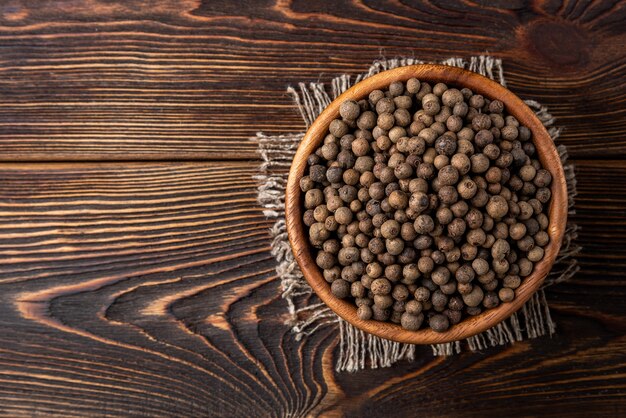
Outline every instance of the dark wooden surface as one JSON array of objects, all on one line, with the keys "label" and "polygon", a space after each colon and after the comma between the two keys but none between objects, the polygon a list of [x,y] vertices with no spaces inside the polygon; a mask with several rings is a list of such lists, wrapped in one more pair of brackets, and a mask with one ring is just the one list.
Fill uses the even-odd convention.
[{"label": "dark wooden surface", "polygon": [[[0,225],[0,416],[388,416],[469,417],[476,416],[617,417],[626,415],[626,111],[626,1],[328,1],[40,1],[0,0]],[[269,246],[268,223],[255,201],[255,174],[258,161],[248,137],[258,130],[279,134],[304,129],[283,87],[301,80],[327,80],[341,72],[358,73],[379,56],[412,55],[429,59],[477,54],[486,51],[503,58],[509,87],[523,97],[545,102],[557,117],[578,172],[577,215],[581,270],[572,281],[551,288],[548,293],[559,335],[445,359],[433,357],[423,348],[417,361],[351,375],[332,371],[337,335],[327,329],[299,342],[284,324],[286,307],[281,298]]]}]

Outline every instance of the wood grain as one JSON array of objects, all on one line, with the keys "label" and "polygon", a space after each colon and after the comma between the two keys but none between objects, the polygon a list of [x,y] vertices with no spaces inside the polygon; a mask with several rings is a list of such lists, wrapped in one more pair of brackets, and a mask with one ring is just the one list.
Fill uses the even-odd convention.
[{"label": "wood grain", "polygon": [[553,287],[547,292],[559,330],[557,336],[445,359],[434,359],[427,348],[420,349],[417,361],[354,375],[332,371],[336,334],[328,328],[298,342],[285,324],[286,306],[280,294],[269,249],[268,224],[255,202],[256,163],[242,163],[0,164],[0,236],[11,238],[0,241],[0,416],[62,415],[67,416],[392,416],[422,415],[431,417],[506,416],[588,417],[619,416],[626,414],[626,313],[622,305],[626,294],[626,163],[621,161],[581,161],[577,163],[579,195],[574,219],[580,224],[581,272],[570,282]]},{"label": "wood grain", "polygon": [[[301,0],[209,1],[3,0],[0,7],[0,162],[0,177],[0,369],[0,416],[408,416],[449,417],[488,416],[605,417],[626,416],[626,309],[626,162],[626,117],[624,1],[372,1],[343,0],[315,2]],[[446,359],[434,359],[425,347],[416,361],[353,375],[333,372],[337,333],[328,328],[298,342],[284,323],[287,312],[276,277],[268,232],[270,225],[255,202],[256,162],[112,162],[116,160],[258,159],[249,137],[259,130],[275,134],[305,129],[284,88],[300,80],[329,80],[338,73],[358,74],[376,58],[410,55],[427,59],[475,55],[487,51],[504,59],[508,87],[523,98],[533,98],[549,106],[564,128],[562,135],[578,165],[577,215],[582,269],[571,282],[552,287],[547,293],[558,327],[558,336]]]},{"label": "wood grain", "polygon": [[[330,390],[320,374],[312,375],[310,368],[319,363],[333,342],[324,331],[309,343],[297,343],[283,324],[287,312],[282,304],[273,304],[280,298],[268,244],[268,223],[255,203],[254,164],[228,163],[212,164],[92,164],[8,165],[0,166],[0,235],[13,238],[2,243],[0,285],[0,382],[0,411],[7,415],[67,413],[80,415],[223,416],[284,416],[293,411],[308,411],[320,402],[320,397]],[[289,353],[295,346],[307,353]]]},{"label": "wood grain", "polygon": [[[391,340],[404,343],[419,344],[446,343],[468,338],[495,326],[520,309],[537,291],[550,271],[558,255],[566,226],[568,201],[566,181],[560,157],[550,136],[536,114],[521,99],[498,83],[478,74],[454,67],[428,64],[400,67],[368,78],[353,86],[330,103],[308,129],[293,159],[285,192],[285,217],[289,239],[294,256],[306,280],[321,299],[339,316],[363,331]],[[432,85],[443,82],[448,85],[470,88],[473,92],[503,102],[508,112],[532,132],[532,139],[543,167],[551,173],[552,177],[548,232],[551,240],[545,248],[545,255],[535,266],[533,271],[515,291],[515,300],[466,319],[444,332],[436,332],[429,328],[413,331],[404,330],[400,325],[387,322],[359,319],[355,303],[335,297],[328,283],[324,278],[313,257],[314,253],[303,220],[303,194],[300,188],[300,182],[305,173],[308,158],[322,144],[332,121],[340,117],[338,108],[347,100],[358,101],[367,97],[373,90],[384,90],[392,83],[398,81],[404,82],[412,77]]]},{"label": "wood grain", "polygon": [[626,86],[623,75],[626,68],[625,2],[613,0],[594,1],[402,2],[394,0],[369,2],[343,0],[323,2],[270,0],[238,2],[218,1],[156,1],[43,0],[35,3],[18,0],[0,1],[0,30],[2,58],[0,62],[0,161],[218,159],[255,159],[255,145],[246,140],[260,130],[270,133],[301,131],[305,128],[285,91],[286,85],[309,80],[328,80],[340,73],[358,74],[379,57],[414,56],[429,60],[455,56],[466,57],[488,52],[504,59],[509,88],[523,98],[533,98],[550,107],[560,124],[567,127],[561,138],[575,157],[624,158],[626,141]]}]

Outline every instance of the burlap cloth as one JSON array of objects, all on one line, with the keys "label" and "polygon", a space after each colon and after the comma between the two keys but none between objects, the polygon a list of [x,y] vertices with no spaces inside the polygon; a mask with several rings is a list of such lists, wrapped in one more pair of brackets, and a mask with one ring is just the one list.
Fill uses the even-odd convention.
[{"label": "burlap cloth", "polygon": [[[258,201],[263,208],[265,216],[276,221],[271,230],[272,240],[272,253],[277,260],[276,270],[281,282],[282,297],[286,300],[290,318],[288,322],[298,340],[324,327],[335,327],[338,331],[340,340],[336,360],[336,370],[351,372],[366,368],[387,367],[400,360],[413,360],[416,354],[415,345],[397,343],[365,333],[339,318],[316,296],[303,277],[290,249],[284,221],[284,190],[290,165],[303,133],[274,136],[259,133],[252,140],[257,142],[259,153],[263,161],[259,169]],[[577,225],[568,222],[561,250],[554,266],[541,289],[516,313],[493,328],[465,340],[431,346],[434,355],[453,355],[465,349],[476,351],[486,348],[554,334],[556,329],[544,292],[545,288],[568,279],[579,270],[574,256],[580,251],[580,246],[573,244],[577,234]],[[311,124],[330,102],[356,82],[385,70],[401,66],[424,63],[414,58],[375,61],[367,71],[353,79],[349,74],[343,74],[331,80],[330,88],[319,82],[299,83],[297,88],[290,87],[286,90],[292,95],[307,127]],[[501,60],[486,56],[479,56],[468,59],[452,58],[445,60],[443,64],[466,68],[484,75],[505,85]],[[564,166],[569,196],[569,214],[575,213],[573,207],[576,183],[573,166],[567,163],[567,151],[565,145],[557,145]],[[554,126],[554,119],[545,107],[534,101],[528,99],[525,103],[535,111],[554,141],[558,140],[561,130]]]}]

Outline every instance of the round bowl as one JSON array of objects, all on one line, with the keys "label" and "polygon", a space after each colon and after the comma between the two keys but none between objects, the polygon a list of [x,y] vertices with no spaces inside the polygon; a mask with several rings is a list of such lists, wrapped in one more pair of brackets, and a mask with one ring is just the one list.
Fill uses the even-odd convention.
[{"label": "round bowl", "polygon": [[[288,235],[294,255],[306,280],[321,299],[340,317],[365,332],[393,341],[415,344],[429,344],[450,342],[470,337],[496,325],[518,310],[540,287],[555,261],[561,245],[567,218],[567,193],[565,176],[558,153],[548,133],[533,111],[518,97],[500,84],[481,75],[460,68],[440,65],[412,65],[385,71],[359,82],[336,99],[326,108],[308,129],[293,159],[285,192],[285,212]],[[303,194],[300,189],[299,182],[305,171],[307,157],[315,151],[327,133],[330,122],[339,116],[339,105],[346,100],[359,100],[367,97],[371,91],[385,88],[395,81],[405,81],[412,77],[431,83],[442,82],[452,86],[468,88],[475,92],[491,99],[498,99],[503,102],[508,113],[514,116],[532,131],[532,139],[543,167],[551,173],[552,177],[548,232],[550,237],[543,259],[535,265],[533,272],[525,278],[515,292],[516,298],[511,302],[503,303],[476,316],[469,317],[442,333],[427,328],[416,331],[409,331],[394,323],[360,319],[357,315],[357,307],[351,302],[335,297],[316,264],[303,220]]]}]

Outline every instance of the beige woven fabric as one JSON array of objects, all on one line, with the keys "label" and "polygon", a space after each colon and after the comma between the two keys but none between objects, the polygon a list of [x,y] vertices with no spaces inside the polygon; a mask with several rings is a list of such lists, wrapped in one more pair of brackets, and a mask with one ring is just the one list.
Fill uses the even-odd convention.
[{"label": "beige woven fabric", "polygon": [[[257,142],[259,153],[263,161],[259,170],[258,200],[267,217],[276,220],[271,232],[273,238],[272,252],[277,262],[276,270],[281,282],[282,297],[286,300],[290,316],[289,324],[299,339],[311,334],[323,327],[331,326],[337,328],[340,340],[335,370],[352,372],[366,368],[388,367],[400,360],[414,360],[416,353],[415,346],[393,342],[365,333],[339,318],[319,300],[302,276],[289,246],[284,217],[284,190],[290,165],[303,133],[274,136],[259,133],[253,140]],[[570,278],[578,269],[574,256],[581,248],[573,242],[578,234],[576,225],[569,222],[559,257],[544,285],[519,311],[495,327],[466,340],[431,346],[434,355],[450,355],[458,353],[465,349],[477,351],[493,346],[508,344],[523,340],[554,334],[556,327],[551,317],[544,291],[547,287]],[[356,82],[385,70],[423,62],[413,58],[376,61],[365,73],[353,78],[346,74],[338,76],[331,81],[329,88],[322,83],[298,83],[297,88],[289,87],[288,90],[308,127],[330,102]],[[505,85],[501,60],[486,56],[478,56],[467,60],[456,58],[445,60],[443,64],[466,68],[496,80]],[[567,163],[567,151],[564,145],[557,145],[565,169],[569,196],[569,212],[573,213],[576,182],[572,165]],[[534,101],[526,101],[527,105],[535,111],[555,142],[559,139],[560,129],[554,126],[554,120],[545,107]]]}]

